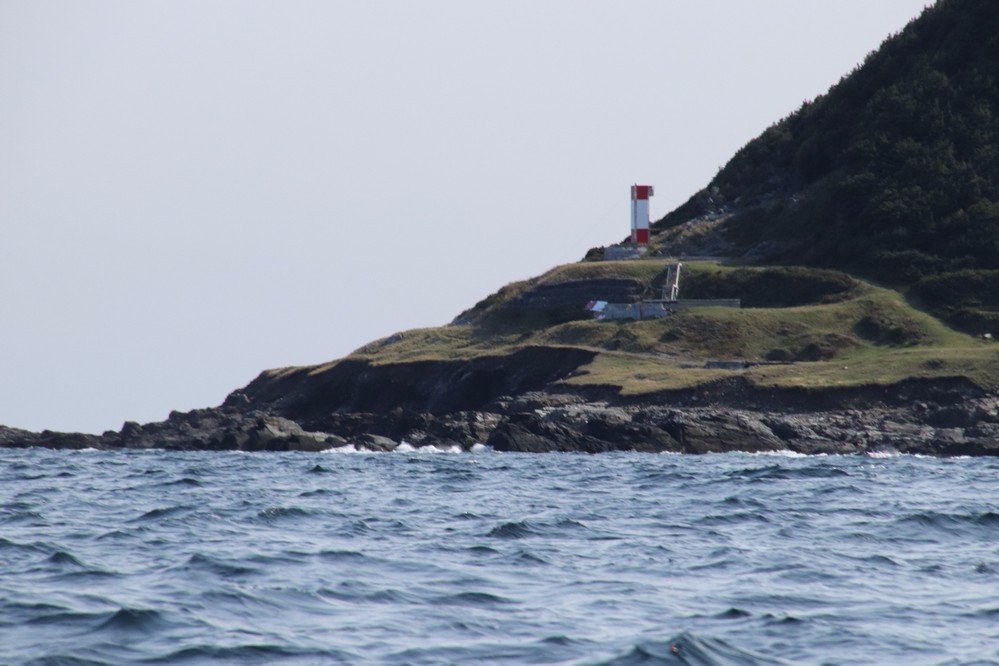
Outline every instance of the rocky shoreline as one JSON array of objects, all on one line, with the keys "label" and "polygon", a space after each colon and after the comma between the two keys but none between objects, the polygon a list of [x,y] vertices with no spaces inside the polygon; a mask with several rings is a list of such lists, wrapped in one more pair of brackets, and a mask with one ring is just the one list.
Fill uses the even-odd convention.
[{"label": "rocky shoreline", "polygon": [[628,400],[616,396],[547,390],[529,391],[517,396],[500,396],[477,408],[436,413],[402,406],[380,411],[334,410],[295,419],[277,405],[253,399],[246,389],[234,392],[221,407],[171,413],[166,421],[144,424],[128,422],[119,430],[97,435],[43,431],[36,433],[0,426],[0,447],[34,447],[111,450],[134,449],[276,451],[319,451],[341,448],[387,452],[402,446],[468,450],[478,444],[509,452],[575,452],[596,453],[613,451],[668,452],[697,454],[734,451],[815,454],[901,453],[940,456],[999,456],[999,393],[983,391],[963,381],[929,381],[858,391],[801,391],[798,395],[760,396],[720,384],[712,390]]}]

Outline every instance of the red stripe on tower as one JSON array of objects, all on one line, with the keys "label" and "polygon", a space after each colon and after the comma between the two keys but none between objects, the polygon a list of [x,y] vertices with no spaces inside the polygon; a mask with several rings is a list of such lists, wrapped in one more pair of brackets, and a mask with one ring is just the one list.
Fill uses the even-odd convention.
[{"label": "red stripe on tower", "polygon": [[632,199],[639,200],[647,200],[651,196],[653,187],[646,185],[632,185]]}]

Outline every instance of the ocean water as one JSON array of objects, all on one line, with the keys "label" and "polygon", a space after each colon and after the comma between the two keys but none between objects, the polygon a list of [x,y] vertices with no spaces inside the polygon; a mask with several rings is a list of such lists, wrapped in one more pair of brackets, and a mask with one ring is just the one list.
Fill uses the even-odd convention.
[{"label": "ocean water", "polygon": [[0,664],[283,663],[857,664],[999,664],[999,460],[727,455],[529,455],[492,453],[272,454],[0,450]]}]

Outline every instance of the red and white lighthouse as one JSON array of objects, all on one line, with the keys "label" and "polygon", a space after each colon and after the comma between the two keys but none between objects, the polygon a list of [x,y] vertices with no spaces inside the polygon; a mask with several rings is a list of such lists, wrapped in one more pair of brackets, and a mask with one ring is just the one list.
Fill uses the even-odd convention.
[{"label": "red and white lighthouse", "polygon": [[645,245],[649,243],[649,228],[650,222],[649,199],[654,193],[653,187],[649,185],[636,185],[631,186],[631,242],[636,244]]}]

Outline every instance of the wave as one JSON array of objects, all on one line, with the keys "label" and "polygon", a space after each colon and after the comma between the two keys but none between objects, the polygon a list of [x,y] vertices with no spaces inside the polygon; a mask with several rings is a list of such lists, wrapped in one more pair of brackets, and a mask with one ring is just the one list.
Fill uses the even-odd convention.
[{"label": "wave", "polygon": [[208,572],[224,578],[249,576],[260,572],[255,568],[228,562],[199,553],[195,553],[188,558],[184,563],[172,568],[177,569],[188,570],[190,569]]},{"label": "wave", "polygon": [[73,654],[53,654],[43,658],[35,659],[25,662],[25,666],[117,666],[116,662],[82,658]]},{"label": "wave", "polygon": [[509,521],[494,527],[487,532],[486,536],[492,538],[517,539],[535,536],[558,534],[576,534],[591,533],[590,528],[582,522],[568,518],[563,518],[547,524],[534,521]]},{"label": "wave", "polygon": [[858,562],[895,567],[903,566],[902,564],[890,556],[878,554],[862,556],[852,555],[847,554],[843,557]]},{"label": "wave", "polygon": [[780,450],[749,452],[732,452],[733,454],[760,457],[802,458],[813,458],[828,457],[828,454],[823,453],[815,454],[808,454],[795,451],[788,449],[778,449]]},{"label": "wave", "polygon": [[767,613],[761,616],[766,625],[775,625],[779,626],[786,625],[796,625],[805,623],[806,620],[790,615],[776,615],[769,613]]},{"label": "wave", "polygon": [[850,473],[840,468],[827,465],[818,465],[803,467],[792,467],[777,464],[764,467],[729,471],[725,476],[729,479],[748,479],[752,481],[786,480],[802,478],[823,478],[850,477]]},{"label": "wave", "polygon": [[435,605],[452,606],[463,606],[486,607],[510,604],[515,603],[511,600],[497,595],[483,592],[470,591],[437,597],[430,602]]},{"label": "wave", "polygon": [[979,513],[944,513],[929,511],[902,516],[897,522],[904,525],[914,525],[920,528],[927,528],[947,532],[963,531],[968,528],[978,528],[982,527],[993,528],[999,526],[999,513],[991,511]]},{"label": "wave", "polygon": [[493,528],[485,535],[491,538],[514,539],[520,539],[538,535],[540,533],[535,529],[526,521],[517,521],[513,522],[507,522]]},{"label": "wave", "polygon": [[766,504],[755,498],[751,497],[744,497],[735,495],[731,495],[723,499],[720,504],[727,506],[732,506],[745,508],[762,509],[766,509]]},{"label": "wave", "polygon": [[51,546],[42,542],[23,543],[11,540],[4,537],[0,536],[0,552],[7,551],[20,551],[32,553],[49,552]]},{"label": "wave", "polygon": [[89,630],[107,618],[109,613],[99,613],[75,611],[69,609],[65,609],[38,615],[26,620],[26,624],[35,625],[60,625],[69,626],[79,624],[87,624]]},{"label": "wave", "polygon": [[87,565],[71,553],[65,550],[55,550],[43,562],[58,571],[53,578],[58,580],[65,581],[73,580],[78,581],[90,578],[113,578],[119,576],[119,574],[92,566]]},{"label": "wave", "polygon": [[318,488],[320,489],[316,489],[299,493],[298,497],[310,497],[329,496],[334,494],[334,492],[330,490],[322,488]]},{"label": "wave", "polygon": [[543,566],[548,565],[551,563],[542,557],[527,550],[521,549],[495,559],[503,562],[517,566]]},{"label": "wave", "polygon": [[269,644],[249,644],[245,645],[223,647],[212,645],[202,645],[184,648],[163,654],[144,661],[148,663],[216,663],[220,662],[237,663],[257,663],[264,664],[290,661],[296,663],[354,663],[360,659],[361,655],[335,649],[311,649]]},{"label": "wave", "polygon": [[161,614],[155,610],[145,609],[121,608],[96,627],[96,631],[103,631],[149,633],[161,628],[167,624]]},{"label": "wave", "polygon": [[147,527],[137,527],[127,531],[119,529],[111,530],[94,537],[95,541],[126,539],[136,540],[141,539],[144,534],[148,532]]},{"label": "wave", "polygon": [[86,566],[72,554],[63,550],[57,550],[50,555],[46,560],[47,563],[62,566],[68,566],[82,568],[86,568]]},{"label": "wave", "polygon": [[181,478],[157,484],[156,487],[199,487],[204,486],[202,482],[194,478],[188,477],[181,477]]},{"label": "wave", "polygon": [[732,511],[734,512],[706,516],[699,521],[699,525],[722,525],[735,524],[748,522],[769,523],[773,521],[765,514],[760,512],[744,511]]},{"label": "wave", "polygon": [[314,512],[297,507],[270,507],[257,513],[256,519],[261,522],[269,524],[273,524],[286,521],[306,519],[313,516]]},{"label": "wave", "polygon": [[463,551],[474,555],[496,555],[501,552],[488,546],[480,545],[473,545],[463,549]]},{"label": "wave", "polygon": [[0,523],[15,524],[21,524],[25,523],[32,524],[36,524],[41,523],[44,519],[41,513],[28,509],[17,507],[19,506],[10,505],[0,512]]},{"label": "wave", "polygon": [[305,556],[303,554],[295,552],[285,552],[273,554],[258,553],[247,556],[245,560],[255,565],[259,565],[263,567],[279,567],[289,565],[293,566],[301,564]]},{"label": "wave", "polygon": [[339,531],[343,535],[354,537],[375,534],[388,535],[392,537],[408,534],[412,532],[411,526],[402,520],[373,517],[369,517],[349,522],[342,526]]},{"label": "wave", "polygon": [[371,455],[375,455],[383,452],[374,451],[363,448],[358,449],[354,444],[348,444],[344,446],[334,447],[322,450],[321,453],[328,454],[348,454]]},{"label": "wave", "polygon": [[453,445],[446,447],[440,447],[431,445],[421,446],[416,446],[403,440],[393,451],[395,453],[422,453],[426,454],[447,453],[464,453],[463,449],[457,445]]},{"label": "wave", "polygon": [[786,663],[780,660],[738,648],[720,639],[699,636],[685,632],[668,641],[650,641],[637,644],[626,654],[598,663],[610,666],[625,666],[655,664],[682,664],[690,666],[773,666]]},{"label": "wave", "polygon": [[415,605],[425,604],[425,600],[414,594],[396,589],[377,588],[364,584],[348,582],[340,585],[333,589],[322,589],[317,592],[319,598],[338,602],[355,603],[398,604]]},{"label": "wave", "polygon": [[964,617],[977,617],[990,619],[994,618],[999,619],[999,607],[991,607],[987,608],[982,608],[969,612],[963,614]]},{"label": "wave", "polygon": [[177,506],[163,507],[149,510],[130,522],[160,521],[160,519],[173,517],[180,514],[189,512],[195,508],[187,505],[175,505]]},{"label": "wave", "polygon": [[[400,442],[391,452],[373,450],[363,447],[358,448],[356,445],[352,444],[324,449],[321,453],[352,454],[362,454],[401,453],[436,454],[442,453],[461,454],[466,452],[460,446],[454,445],[447,447],[440,447],[431,445],[423,446],[416,446],[408,442]],[[475,452],[485,452],[481,448]]]},{"label": "wave", "polygon": [[346,550],[324,550],[316,553],[316,557],[324,561],[331,562],[360,562],[368,559],[364,554],[358,551]]}]

